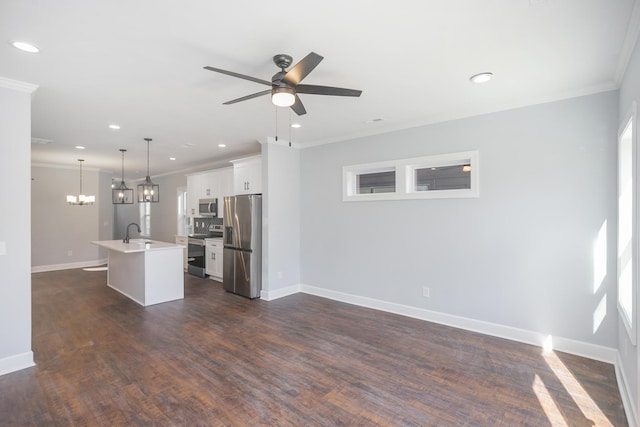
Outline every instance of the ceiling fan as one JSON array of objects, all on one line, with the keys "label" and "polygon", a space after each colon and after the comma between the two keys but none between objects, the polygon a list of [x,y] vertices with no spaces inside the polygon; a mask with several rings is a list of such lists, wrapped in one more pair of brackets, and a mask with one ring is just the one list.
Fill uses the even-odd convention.
[{"label": "ceiling fan", "polygon": [[274,74],[270,81],[208,66],[204,66],[205,69],[243,79],[270,86],[270,89],[222,103],[228,105],[265,95],[271,94],[273,103],[278,106],[289,107],[298,115],[306,115],[306,110],[297,94],[308,94],[359,97],[363,91],[357,90],[326,86],[300,84],[303,79],[322,61],[323,57],[315,53],[311,52],[288,71],[284,70],[292,64],[292,57],[285,54],[278,54],[273,57],[273,62],[282,70]]}]

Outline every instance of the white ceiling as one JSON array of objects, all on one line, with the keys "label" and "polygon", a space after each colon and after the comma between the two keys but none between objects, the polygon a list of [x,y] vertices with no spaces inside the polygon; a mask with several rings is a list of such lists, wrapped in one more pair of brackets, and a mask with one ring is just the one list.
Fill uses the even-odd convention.
[{"label": "white ceiling", "polygon": [[[633,0],[328,0],[320,2],[263,1],[165,0],[1,0],[0,5],[0,76],[39,85],[32,102],[32,137],[53,140],[49,145],[32,144],[32,162],[76,166],[76,159],[85,158],[85,168],[100,168],[120,173],[120,147],[128,150],[125,162],[127,180],[146,175],[146,137],[151,137],[151,175],[190,168],[260,150],[257,141],[276,134],[276,115],[278,135],[302,146],[329,142],[617,88],[620,77],[638,33],[638,7]],[[300,95],[308,113],[300,118],[288,109],[274,107],[266,96],[232,105],[221,105],[226,101],[263,90],[265,86],[202,69],[208,65],[268,80],[278,69],[270,59],[277,53],[290,54],[295,63],[312,51],[326,57],[303,83],[361,89],[361,98]],[[22,53],[8,43],[12,40],[30,41],[42,49],[40,54]],[[492,71],[496,77],[485,85],[470,84],[468,77],[482,71]],[[301,129],[289,129],[290,121],[301,123]],[[120,124],[120,131],[109,130],[108,124]]]}]

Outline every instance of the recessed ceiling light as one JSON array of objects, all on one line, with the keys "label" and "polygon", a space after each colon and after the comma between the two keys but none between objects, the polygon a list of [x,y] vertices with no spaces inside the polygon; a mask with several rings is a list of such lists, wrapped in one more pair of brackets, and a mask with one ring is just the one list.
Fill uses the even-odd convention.
[{"label": "recessed ceiling light", "polygon": [[78,145],[76,146],[75,147],[75,148],[81,150],[83,150],[87,147]]},{"label": "recessed ceiling light", "polygon": [[27,42],[21,41],[12,41],[11,43],[13,47],[27,53],[39,53],[40,49],[34,45]]},{"label": "recessed ceiling light", "polygon": [[300,128],[301,126],[302,125],[298,123],[295,123],[291,124],[291,127],[294,128]]},{"label": "recessed ceiling light", "polygon": [[380,122],[384,121],[384,119],[382,118],[373,118],[375,119],[366,120],[365,123],[368,124]]},{"label": "recessed ceiling light", "polygon": [[489,72],[485,72],[477,74],[476,74],[470,77],[470,81],[474,83],[485,83],[489,81],[493,78],[493,73]]},{"label": "recessed ceiling light", "polygon": [[115,124],[110,124],[108,127],[111,129],[115,130],[119,130],[121,127],[119,125]]},{"label": "recessed ceiling light", "polygon": [[169,160],[174,161],[177,159],[174,157],[169,157]]},{"label": "recessed ceiling light", "polygon": [[217,145],[219,146],[217,147],[221,148],[225,148],[226,146],[226,144],[221,143]]}]

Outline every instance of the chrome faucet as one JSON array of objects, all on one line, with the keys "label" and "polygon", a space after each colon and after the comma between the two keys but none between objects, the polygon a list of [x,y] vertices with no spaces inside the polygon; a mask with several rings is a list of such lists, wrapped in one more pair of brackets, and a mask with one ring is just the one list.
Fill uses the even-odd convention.
[{"label": "chrome faucet", "polygon": [[132,225],[135,225],[137,229],[138,233],[142,233],[141,232],[140,226],[136,223],[129,223],[126,229],[126,235],[124,239],[123,238],[123,243],[127,243],[127,245],[130,241],[129,231],[129,227]]}]

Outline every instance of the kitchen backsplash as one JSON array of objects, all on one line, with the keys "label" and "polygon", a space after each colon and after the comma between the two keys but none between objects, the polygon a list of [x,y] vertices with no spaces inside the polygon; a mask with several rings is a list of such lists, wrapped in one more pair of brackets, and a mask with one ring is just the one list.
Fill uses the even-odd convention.
[{"label": "kitchen backsplash", "polygon": [[206,218],[193,218],[193,234],[208,234],[210,231],[210,227],[214,225],[223,225],[223,218]]}]

